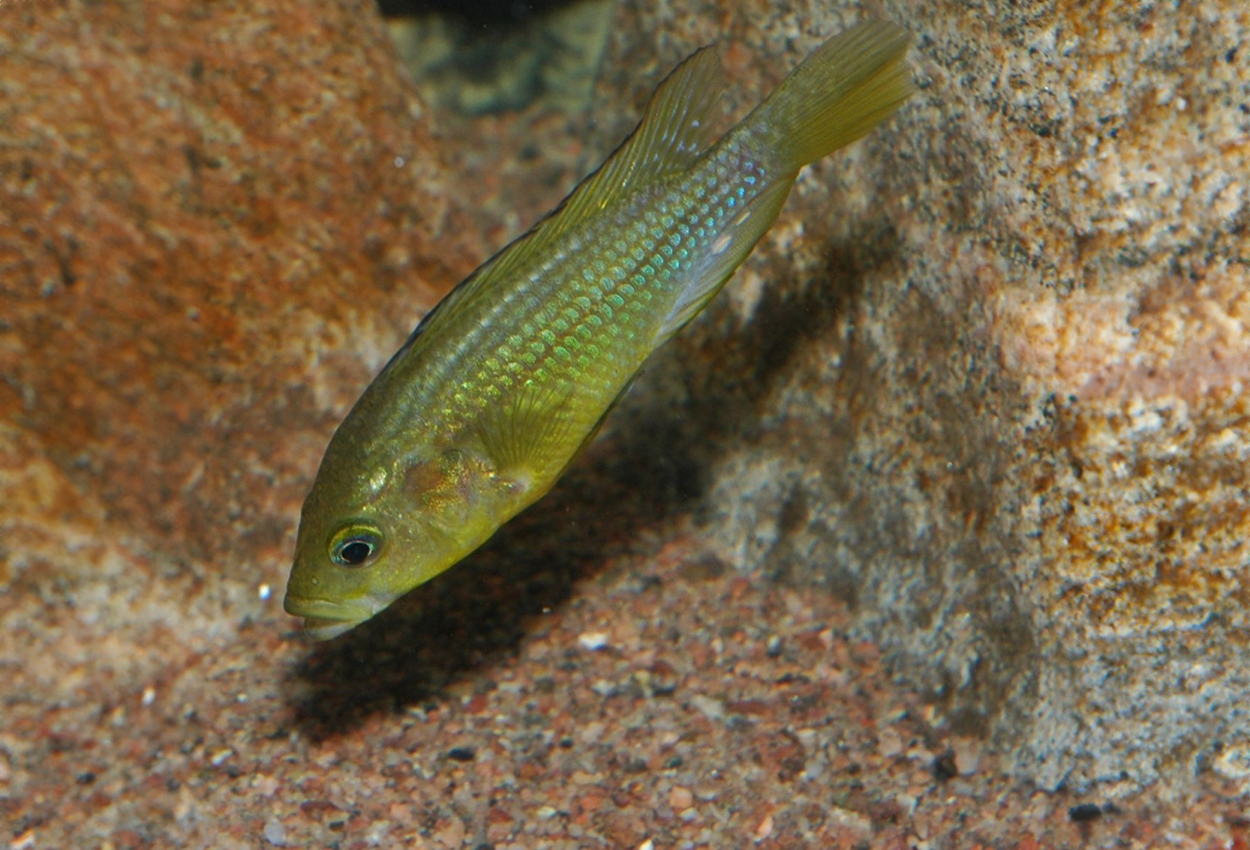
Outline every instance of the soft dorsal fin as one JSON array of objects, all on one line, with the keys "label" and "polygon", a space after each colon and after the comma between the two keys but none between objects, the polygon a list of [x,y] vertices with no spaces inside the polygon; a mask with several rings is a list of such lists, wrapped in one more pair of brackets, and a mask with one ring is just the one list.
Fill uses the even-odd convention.
[{"label": "soft dorsal fin", "polygon": [[420,337],[430,329],[437,313],[449,319],[465,305],[482,297],[489,298],[496,283],[548,253],[553,242],[627,192],[689,167],[715,141],[712,108],[716,105],[723,81],[719,59],[714,48],[704,47],[690,56],[673,70],[652,95],[643,118],[634,131],[599,168],[584,179],[559,206],[527,232],[494,255],[448,293],[422,320],[387,366],[406,359]]},{"label": "soft dorsal fin", "polygon": [[[456,302],[468,297],[470,293],[490,288],[491,284],[546,253],[555,240],[626,193],[675,172],[686,170],[714,141],[713,111],[722,84],[720,62],[714,49],[706,46],[682,62],[657,88],[638,127],[598,169],[587,177],[559,206],[524,235],[499,252],[454,289],[435,309],[454,312]],[[408,343],[413,342],[430,320],[432,313],[417,327]]]},{"label": "soft dorsal fin", "polygon": [[686,170],[714,141],[712,108],[716,105],[722,83],[719,59],[714,48],[706,47],[694,53],[674,69],[655,91],[637,128],[603,165],[581,183],[549,221],[567,215],[575,222],[586,214],[603,209],[624,192],[652,182],[668,174]]}]

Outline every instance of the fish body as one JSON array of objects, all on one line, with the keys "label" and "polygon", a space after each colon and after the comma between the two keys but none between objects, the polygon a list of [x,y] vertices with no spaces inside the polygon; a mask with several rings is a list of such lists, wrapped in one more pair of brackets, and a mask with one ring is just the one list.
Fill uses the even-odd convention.
[{"label": "fish body", "polygon": [[549,216],[478,269],[430,312],[364,393],[332,438],[303,509],[285,606],[314,638],[331,638],[371,617],[408,591],[450,567],[483,543],[503,523],[547,492],[583,447],[650,355],[708,304],[775,220],[801,167],[860,137],[892,112],[913,90],[905,59],[908,36],[893,25],[875,22],[850,29],[824,43],[745,119],[717,139],[710,128],[721,72],[714,51],[704,48],[682,63],[657,89],[636,132]]}]

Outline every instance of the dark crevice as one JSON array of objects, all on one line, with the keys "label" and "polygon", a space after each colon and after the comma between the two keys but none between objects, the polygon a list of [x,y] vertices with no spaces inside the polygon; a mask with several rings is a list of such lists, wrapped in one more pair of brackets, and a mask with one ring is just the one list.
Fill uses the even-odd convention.
[{"label": "dark crevice", "polygon": [[379,0],[379,9],[384,17],[412,17],[435,14],[459,20],[471,26],[488,29],[508,29],[524,23],[531,18],[565,6],[573,5],[577,0],[491,0],[473,0],[469,3],[462,0]]}]

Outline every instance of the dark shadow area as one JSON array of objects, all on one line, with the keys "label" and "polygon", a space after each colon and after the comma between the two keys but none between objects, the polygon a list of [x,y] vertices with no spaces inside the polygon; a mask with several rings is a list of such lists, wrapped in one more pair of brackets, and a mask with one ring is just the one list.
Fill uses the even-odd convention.
[{"label": "dark shadow area", "polygon": [[[863,237],[829,250],[826,279],[813,281],[799,294],[794,281],[777,282],[763,297],[750,326],[728,336],[727,304],[717,308],[708,328],[696,329],[697,341],[668,346],[653,359],[636,387],[610,419],[610,432],[587,452],[548,496],[500,530],[484,547],[437,579],[417,589],[381,615],[330,643],[315,646],[292,676],[311,685],[312,695],[298,703],[296,721],[302,732],[318,740],[353,729],[372,714],[445,701],[446,686],[515,653],[525,633],[542,628],[542,615],[567,601],[579,581],[592,577],[610,555],[636,549],[640,530],[699,505],[719,455],[757,433],[768,389],[808,339],[834,330],[841,310],[856,294],[865,271],[893,261],[895,234],[879,222],[866,222]],[[649,585],[639,576],[640,593]],[[488,675],[480,686],[491,688]]]},{"label": "dark shadow area", "polygon": [[441,576],[420,587],[380,615],[330,643],[312,646],[310,655],[292,676],[312,684],[314,694],[297,707],[296,723],[315,740],[350,730],[373,713],[399,711],[405,706],[441,702],[443,689],[451,682],[514,653],[524,633],[541,628],[542,614],[561,605],[571,594],[577,582],[593,574],[608,554],[630,547],[640,527],[686,508],[699,495],[702,472],[676,456],[656,448],[676,444],[675,430],[661,423],[633,439],[606,441],[594,446],[549,496],[502,528],[485,546]]},{"label": "dark shadow area", "polygon": [[563,112],[576,113],[586,109],[606,40],[610,7],[571,0],[460,2],[441,0],[380,3],[405,68],[429,104],[454,114],[474,116],[525,109],[536,101]]},{"label": "dark shadow area", "polygon": [[[771,391],[778,378],[791,370],[794,358],[815,340],[839,332],[838,319],[849,312],[849,305],[861,300],[865,278],[889,277],[881,271],[894,264],[898,251],[898,237],[892,223],[885,216],[862,221],[856,238],[831,244],[825,255],[824,274],[800,288],[795,281],[779,281],[765,286],[749,324],[740,330],[725,327],[728,320],[721,322],[716,333],[700,335],[697,364],[714,362],[715,368],[687,369],[690,407],[700,421],[700,440],[713,445],[725,439],[753,441],[759,422],[766,418]],[[731,314],[725,305],[710,308],[723,318]],[[848,380],[855,381],[857,376],[844,368]],[[675,346],[685,346],[679,337]]]},{"label": "dark shadow area", "polygon": [[379,0],[379,8],[383,17],[408,17],[434,14],[459,20],[471,26],[490,29],[505,29],[526,22],[528,18],[546,13],[554,9],[575,4],[577,0],[475,0],[468,2],[464,0]]}]

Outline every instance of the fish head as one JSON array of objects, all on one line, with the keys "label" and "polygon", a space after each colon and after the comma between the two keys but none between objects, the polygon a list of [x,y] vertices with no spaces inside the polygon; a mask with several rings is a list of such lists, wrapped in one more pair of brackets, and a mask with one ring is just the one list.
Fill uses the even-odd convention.
[{"label": "fish head", "polygon": [[507,494],[488,465],[474,454],[456,449],[422,450],[405,453],[395,461],[370,463],[364,457],[343,458],[331,445],[302,510],[295,555],[284,602],[286,613],[305,619],[305,633],[317,640],[336,637],[381,612],[401,596],[449,568],[487,539],[498,525],[498,496]]}]

